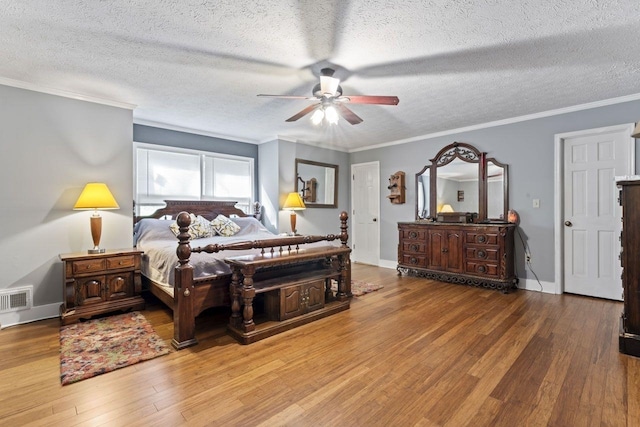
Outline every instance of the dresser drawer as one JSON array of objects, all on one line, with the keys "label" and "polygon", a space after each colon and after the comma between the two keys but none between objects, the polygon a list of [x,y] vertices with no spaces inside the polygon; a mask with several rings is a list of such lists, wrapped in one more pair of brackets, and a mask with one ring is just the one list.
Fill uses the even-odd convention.
[{"label": "dresser drawer", "polygon": [[98,259],[80,260],[72,262],[72,270],[73,274],[80,274],[96,272],[105,270],[106,265],[104,257]]},{"label": "dresser drawer", "polygon": [[499,247],[483,246],[479,246],[475,247],[466,247],[466,258],[469,259],[497,261],[499,253]]},{"label": "dresser drawer", "polygon": [[402,251],[405,253],[424,254],[422,255],[426,254],[426,243],[418,241],[403,241],[402,244]]},{"label": "dresser drawer", "polygon": [[400,258],[403,265],[418,267],[425,267],[426,269],[427,263],[427,257],[424,255],[412,254],[402,253]]},{"label": "dresser drawer", "polygon": [[467,231],[465,234],[465,242],[468,244],[481,244],[498,245],[498,234],[489,232],[477,231]]},{"label": "dresser drawer", "polygon": [[135,255],[126,255],[124,256],[120,256],[108,258],[106,259],[107,269],[112,270],[114,269],[135,267]]},{"label": "dresser drawer", "polygon": [[401,239],[402,240],[406,239],[407,240],[420,240],[425,241],[426,239],[426,231],[421,229],[408,228],[406,229],[400,229]]},{"label": "dresser drawer", "polygon": [[498,265],[490,263],[481,262],[473,261],[467,261],[465,267],[465,271],[470,274],[479,275],[489,277],[499,277],[499,269]]}]

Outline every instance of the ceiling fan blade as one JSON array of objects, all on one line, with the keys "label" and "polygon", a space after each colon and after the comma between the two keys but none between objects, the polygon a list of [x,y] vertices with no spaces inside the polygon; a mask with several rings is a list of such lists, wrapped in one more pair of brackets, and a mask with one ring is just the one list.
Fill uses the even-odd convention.
[{"label": "ceiling fan blade", "polygon": [[395,96],[377,96],[355,95],[350,95],[346,96],[342,96],[337,100],[344,102],[348,102],[360,104],[370,104],[393,105],[397,105],[399,102],[399,98]]},{"label": "ceiling fan blade", "polygon": [[351,124],[354,125],[361,123],[363,120],[358,116],[351,110],[342,104],[338,103],[335,103],[334,105],[338,111],[341,116]]},{"label": "ceiling fan blade", "polygon": [[318,98],[305,96],[285,95],[275,95],[263,94],[259,94],[256,96],[261,97],[279,98],[286,99],[302,99],[311,100],[315,100]]},{"label": "ceiling fan blade", "polygon": [[285,121],[287,122],[291,122],[296,121],[316,109],[320,104],[314,104],[307,107]]}]

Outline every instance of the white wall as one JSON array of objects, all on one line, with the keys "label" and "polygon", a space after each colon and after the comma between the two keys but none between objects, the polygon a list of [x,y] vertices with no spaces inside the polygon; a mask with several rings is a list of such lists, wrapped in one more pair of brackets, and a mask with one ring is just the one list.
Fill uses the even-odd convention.
[{"label": "white wall", "polygon": [[14,323],[35,320],[39,318],[57,316],[63,293],[62,264],[58,257],[60,253],[81,252],[92,246],[89,224],[90,211],[73,211],[72,207],[85,184],[91,181],[106,182],[122,209],[103,212],[103,229],[101,247],[110,248],[132,247],[132,128],[132,110],[96,104],[0,85],[0,201],[0,220],[3,225],[0,232],[0,290],[29,285],[34,285],[33,309],[7,314],[0,314],[0,325],[4,327]]}]

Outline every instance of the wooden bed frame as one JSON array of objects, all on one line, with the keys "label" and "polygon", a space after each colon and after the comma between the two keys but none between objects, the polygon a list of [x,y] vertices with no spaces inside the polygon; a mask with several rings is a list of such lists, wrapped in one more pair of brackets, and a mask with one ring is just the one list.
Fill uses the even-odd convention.
[{"label": "wooden bed frame", "polygon": [[[249,216],[234,206],[238,203],[234,201],[193,201],[165,200],[166,207],[159,209],[150,216],[136,217],[136,221],[145,218],[161,218],[168,216],[176,219],[180,229],[176,252],[179,259],[175,272],[173,295],[164,286],[144,277],[151,293],[173,310],[174,326],[174,335],[171,344],[178,350],[197,344],[195,336],[195,318],[205,309],[213,307],[231,307],[231,274],[212,276],[197,279],[193,277],[194,268],[189,264],[190,253],[197,252],[216,253],[222,251],[256,249],[278,251],[296,249],[301,245],[315,242],[341,240],[341,247],[347,247],[348,236],[347,229],[348,216],[346,212],[340,213],[340,235],[331,234],[324,236],[298,236],[232,243],[227,245],[208,245],[204,247],[191,247],[188,231],[190,221],[189,212],[212,220],[220,214],[227,216],[236,215],[240,217]],[[265,277],[276,277],[280,274],[299,273],[309,270],[309,274],[313,274],[313,268],[309,268],[310,264],[297,264],[283,268],[267,270],[261,273]],[[342,270],[340,287],[345,290],[347,297],[351,298],[351,265],[348,253]],[[256,212],[253,216],[258,216],[260,212]]]}]

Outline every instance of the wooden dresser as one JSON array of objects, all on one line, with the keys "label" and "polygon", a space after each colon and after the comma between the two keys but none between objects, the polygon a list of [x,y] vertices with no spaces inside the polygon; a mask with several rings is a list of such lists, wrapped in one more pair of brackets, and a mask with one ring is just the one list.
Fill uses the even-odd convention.
[{"label": "wooden dresser", "polygon": [[141,295],[141,273],[140,268],[142,251],[134,249],[125,249],[121,250],[110,250],[99,254],[75,253],[59,255],[63,263],[63,283],[64,291],[61,309],[61,320],[63,325],[75,322],[81,319],[87,319],[95,315],[120,310],[140,310],[145,308],[145,302]]},{"label": "wooden dresser", "polygon": [[619,346],[620,352],[640,357],[640,180],[621,181],[617,183],[620,188],[620,203],[623,211],[622,224],[622,232],[620,238],[622,248],[620,258],[623,269],[622,279],[624,304],[620,323]]},{"label": "wooden dresser", "polygon": [[517,279],[514,272],[514,224],[475,224],[417,221],[398,223],[399,237],[397,269],[399,273],[438,280],[484,287],[507,292],[516,287]]}]

